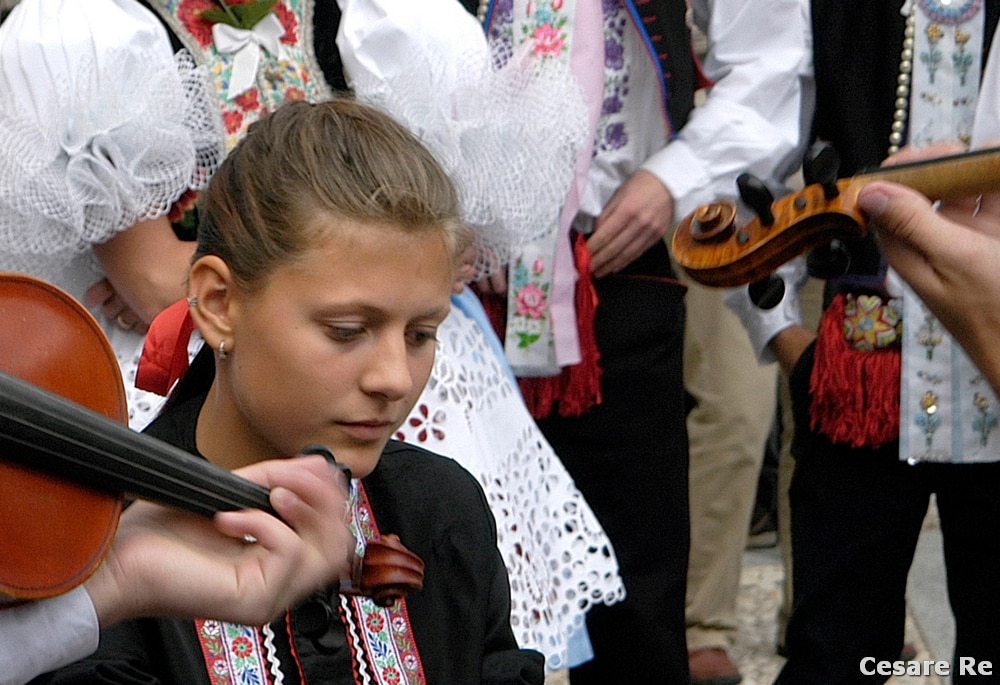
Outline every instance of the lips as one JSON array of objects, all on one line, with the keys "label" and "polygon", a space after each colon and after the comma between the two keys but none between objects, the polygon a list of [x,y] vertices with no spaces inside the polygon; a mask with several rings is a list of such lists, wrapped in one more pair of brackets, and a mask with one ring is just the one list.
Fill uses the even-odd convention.
[{"label": "lips", "polygon": [[395,428],[396,424],[388,421],[361,421],[357,422],[341,422],[339,425],[346,435],[360,441],[373,441],[387,438]]}]

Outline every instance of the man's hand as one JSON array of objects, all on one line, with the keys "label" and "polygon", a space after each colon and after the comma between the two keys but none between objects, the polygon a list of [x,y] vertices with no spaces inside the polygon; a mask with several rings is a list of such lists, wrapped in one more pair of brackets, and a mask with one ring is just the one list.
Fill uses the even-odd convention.
[{"label": "man's hand", "polygon": [[638,170],[617,189],[599,217],[594,221],[594,230],[587,243],[591,256],[591,270],[594,277],[599,278],[619,271],[635,260],[659,240],[663,239],[673,224],[674,201],[670,192],[656,176],[644,170]]},{"label": "man's hand", "polygon": [[1000,348],[995,341],[1000,331],[1000,194],[942,202],[937,213],[926,198],[909,188],[884,182],[874,182],[862,189],[858,198],[858,205],[869,217],[889,262],[956,338],[996,391],[1000,391]]}]

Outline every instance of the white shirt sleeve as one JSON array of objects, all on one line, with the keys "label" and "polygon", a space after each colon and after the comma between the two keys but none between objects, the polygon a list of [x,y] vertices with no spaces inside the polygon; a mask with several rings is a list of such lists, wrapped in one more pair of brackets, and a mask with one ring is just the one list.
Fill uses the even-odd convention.
[{"label": "white shirt sleeve", "polygon": [[99,642],[99,624],[95,609],[85,589],[79,586],[69,592],[52,598],[0,609],[0,685],[22,685],[38,675],[66,665],[89,655],[96,650]]},{"label": "white shirt sleeve", "polygon": [[810,16],[807,0],[772,0],[765,4],[757,0],[692,0],[693,22],[707,34],[707,51],[702,70],[713,83],[704,102],[693,110],[687,123],[665,147],[651,156],[642,167],[657,176],[670,190],[676,202],[675,219],[679,220],[703,204],[736,195],[736,178],[743,172],[754,173],[777,194],[785,192],[784,181],[799,165],[807,143],[814,102]]}]

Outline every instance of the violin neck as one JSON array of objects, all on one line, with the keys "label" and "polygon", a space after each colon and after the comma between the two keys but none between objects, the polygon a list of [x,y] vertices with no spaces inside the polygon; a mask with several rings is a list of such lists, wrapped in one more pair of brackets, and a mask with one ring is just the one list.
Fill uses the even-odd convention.
[{"label": "violin neck", "polygon": [[884,167],[876,171],[858,175],[855,179],[864,183],[880,180],[902,184],[920,192],[932,200],[951,199],[979,195],[1000,190],[1000,148],[991,148],[932,159]]},{"label": "violin neck", "polygon": [[0,372],[0,446],[6,458],[79,484],[112,494],[123,494],[177,507],[208,517],[217,511],[256,508],[277,515],[270,506],[268,489],[158,439],[134,431],[95,412],[8,374]]}]

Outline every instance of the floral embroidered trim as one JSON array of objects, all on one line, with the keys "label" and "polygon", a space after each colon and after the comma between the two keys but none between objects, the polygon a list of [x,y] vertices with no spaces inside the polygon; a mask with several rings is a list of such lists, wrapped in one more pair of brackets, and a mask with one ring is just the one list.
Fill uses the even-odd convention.
[{"label": "floral embroidered trim", "polygon": [[[426,680],[418,650],[413,635],[405,599],[398,600],[392,607],[379,607],[370,598],[340,596],[340,612],[347,628],[347,636],[359,673],[370,672],[371,680],[363,681],[389,685],[424,685]],[[355,481],[356,485],[349,525],[357,538],[362,541],[376,539],[379,534],[364,488],[360,481]]]},{"label": "floral embroidered trim", "polygon": [[233,683],[267,683],[263,654],[259,631],[254,627],[226,623],[215,620],[196,620],[195,625],[210,681],[214,685],[229,685]]},{"label": "floral embroidered trim", "polygon": [[260,50],[260,61],[254,85],[231,100],[226,97],[230,87],[235,54],[219,54],[214,45],[213,22],[205,18],[204,12],[217,7],[214,0],[151,0],[151,5],[171,27],[200,64],[207,65],[209,78],[218,95],[225,128],[227,149],[232,149],[251,123],[288,100],[303,99],[314,102],[329,98],[333,94],[325,82],[311,46],[312,34],[308,19],[312,13],[313,0],[277,0],[271,11],[285,30],[280,39],[281,54],[274,55],[264,49]]},{"label": "floral embroidered trim", "polygon": [[510,271],[513,309],[508,319],[508,326],[513,327],[512,334],[517,338],[517,347],[523,349],[531,346],[539,340],[548,326],[548,302],[552,276],[548,271],[545,258],[539,256],[535,257],[530,270],[525,266],[523,253],[518,257]]}]

